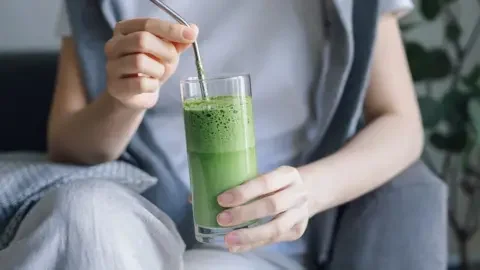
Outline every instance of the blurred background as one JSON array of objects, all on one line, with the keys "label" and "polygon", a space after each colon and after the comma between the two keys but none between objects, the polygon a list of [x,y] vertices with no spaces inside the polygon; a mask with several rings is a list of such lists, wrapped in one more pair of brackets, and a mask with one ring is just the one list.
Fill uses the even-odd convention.
[{"label": "blurred background", "polygon": [[[427,145],[425,150],[424,159],[434,172],[450,185],[450,261],[453,269],[480,269],[480,233],[477,233],[480,219],[480,0],[416,0],[416,11],[403,19],[401,24],[410,65],[416,84],[426,132]],[[54,83],[56,57],[59,46],[59,40],[54,34],[60,0],[36,1],[17,0],[0,2],[0,98],[0,112],[2,124],[0,128],[0,151],[17,150],[32,150],[43,151],[45,147],[45,123]]]}]

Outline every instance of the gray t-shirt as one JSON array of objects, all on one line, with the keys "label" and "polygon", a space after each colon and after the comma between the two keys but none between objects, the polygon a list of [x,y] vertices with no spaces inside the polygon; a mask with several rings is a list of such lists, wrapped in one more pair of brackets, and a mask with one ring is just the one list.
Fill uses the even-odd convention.
[{"label": "gray t-shirt", "polygon": [[[302,143],[303,128],[308,117],[308,94],[317,79],[318,66],[320,62],[322,35],[320,1],[312,1],[307,5],[302,1],[267,1],[249,0],[232,2],[219,0],[193,1],[183,0],[169,0],[164,1],[189,20],[200,26],[199,44],[207,74],[232,73],[251,73],[252,82],[258,161],[261,172],[269,171],[280,165],[287,164],[299,153]],[[183,55],[177,71],[162,87],[158,105],[148,112],[156,118],[153,123],[157,127],[156,141],[168,156],[168,158],[187,185],[189,181],[188,174],[179,82],[184,77],[195,75],[193,54],[190,50]],[[153,17],[172,20],[149,1],[138,1],[138,5],[129,13],[133,17]],[[70,34],[67,14],[63,10],[58,27],[58,33],[65,36]],[[270,16],[264,16],[266,10]]]},{"label": "gray t-shirt", "polygon": [[[305,134],[309,113],[309,92],[315,87],[320,75],[318,68],[320,61],[323,38],[322,1],[314,0],[295,1],[287,0],[251,0],[235,1],[213,0],[192,1],[186,0],[163,0],[189,21],[197,24],[200,29],[199,44],[207,74],[232,73],[251,73],[252,81],[258,163],[260,172],[265,172],[282,165],[290,164],[308,143]],[[167,155],[168,160],[183,181],[189,186],[188,170],[179,83],[182,78],[196,75],[192,50],[188,50],[181,58],[177,71],[162,88],[157,106],[148,112],[150,121],[145,123],[154,132],[155,142]],[[130,7],[127,18],[142,17],[153,17],[172,21],[169,17],[148,1],[138,1],[136,6]],[[411,0],[381,0],[382,12],[394,11],[403,13],[412,7]],[[270,247],[279,248],[290,254],[303,254],[306,248],[302,240]],[[58,22],[57,33],[62,36],[71,35],[66,10],[62,8]]]}]

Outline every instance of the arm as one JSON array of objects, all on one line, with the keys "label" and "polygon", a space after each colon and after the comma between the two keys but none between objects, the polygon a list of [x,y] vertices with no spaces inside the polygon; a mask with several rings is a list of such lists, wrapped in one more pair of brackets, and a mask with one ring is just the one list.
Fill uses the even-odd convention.
[{"label": "arm", "polygon": [[48,130],[48,151],[52,160],[94,164],[117,158],[122,152],[141,121],[144,111],[140,109],[130,109],[119,102],[106,92],[90,104],[87,104],[86,92],[82,85],[76,55],[74,41],[70,38],[65,38],[62,43],[57,78],[57,83],[50,116]]},{"label": "arm", "polygon": [[420,157],[423,147],[423,129],[414,88],[404,50],[396,17],[389,14],[383,16],[380,20],[374,54],[370,85],[367,94],[365,104],[365,117],[367,121],[367,126],[338,152],[326,158],[302,167],[298,169],[307,187],[310,204],[309,208],[310,216],[354,199],[379,187],[411,164]]},{"label": "arm", "polygon": [[107,61],[106,69],[107,77],[107,86],[104,92],[95,100],[88,105],[86,91],[82,84],[73,38],[65,38],[62,42],[56,88],[48,125],[48,150],[50,158],[55,161],[89,164],[95,164],[113,160],[119,157],[128,144],[143,118],[145,111],[155,105],[158,99],[160,85],[170,77],[176,69],[180,54],[189,47],[196,37],[198,30],[195,25],[191,28],[181,25],[153,19],[133,19],[118,23],[114,31],[113,37],[106,43],[105,50]]}]

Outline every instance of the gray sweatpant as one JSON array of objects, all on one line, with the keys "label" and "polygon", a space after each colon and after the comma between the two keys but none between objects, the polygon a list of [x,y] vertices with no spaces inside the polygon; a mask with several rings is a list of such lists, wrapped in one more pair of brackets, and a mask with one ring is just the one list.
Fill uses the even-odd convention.
[{"label": "gray sweatpant", "polygon": [[[172,270],[183,269],[208,270],[259,269],[263,270],[284,269],[305,269],[295,260],[277,253],[254,252],[246,254],[232,254],[222,249],[204,246],[185,252],[185,247],[171,220],[156,207],[139,195],[118,184],[97,180],[90,180],[66,185],[50,192],[34,206],[24,220],[12,244],[0,252],[0,270],[77,270],[151,270]],[[314,250],[322,240],[329,239],[328,247],[321,251],[318,260],[325,264],[323,269],[338,270],[445,270],[447,265],[447,228],[446,203],[447,193],[444,185],[430,175],[421,163],[417,163],[382,187],[339,208],[335,229],[331,234],[322,234],[321,223],[327,219],[328,213],[318,215],[311,221],[309,232],[320,233],[311,237]]]},{"label": "gray sweatpant", "polygon": [[9,270],[145,270],[232,270],[257,269],[262,270],[285,269],[304,269],[298,262],[280,254],[254,252],[243,254],[233,254],[219,247],[203,246],[185,252],[185,246],[171,219],[148,201],[139,195],[120,185],[108,181],[92,180],[69,184],[50,192],[34,206],[22,223],[11,245],[0,252],[0,270]]}]

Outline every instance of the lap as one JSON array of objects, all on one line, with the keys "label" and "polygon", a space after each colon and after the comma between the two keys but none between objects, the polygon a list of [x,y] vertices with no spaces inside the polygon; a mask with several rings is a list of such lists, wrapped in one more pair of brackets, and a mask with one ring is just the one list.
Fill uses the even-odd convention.
[{"label": "lap", "polygon": [[6,265],[6,269],[113,269],[117,270],[130,269],[179,269],[185,246],[172,221],[162,212],[138,194],[121,185],[108,181],[93,179],[86,181],[67,184],[49,192],[32,208],[22,222],[13,240],[8,247],[0,252],[0,265]]},{"label": "lap", "polygon": [[[0,251],[0,263],[4,265],[5,260],[18,267],[22,262],[11,263],[11,254],[34,247],[40,249],[47,247],[55,251],[54,245],[65,245],[65,241],[73,246],[70,258],[74,258],[77,251],[84,245],[84,252],[91,252],[102,248],[108,251],[108,255],[117,258],[126,258],[121,254],[127,251],[132,256],[153,266],[177,257],[180,264],[184,264],[186,270],[195,269],[282,269],[279,265],[291,264],[298,266],[295,260],[281,254],[252,252],[247,254],[232,254],[225,250],[202,247],[184,252],[184,244],[173,223],[163,212],[139,195],[122,186],[107,181],[91,180],[67,185],[49,193],[32,209],[23,222],[9,251]],[[446,249],[446,190],[439,182],[424,174],[424,169],[416,165],[379,189],[343,206],[333,236],[333,242],[331,246],[330,269],[336,270],[341,269],[357,270],[372,269],[440,269],[445,265]],[[46,239],[44,233],[50,234],[52,238]],[[77,265],[83,265],[80,261],[72,260]],[[68,228],[71,230],[62,230],[58,228]],[[78,269],[64,267],[62,269]],[[77,256],[79,260],[85,257]],[[292,267],[283,269],[296,269]]]},{"label": "lap", "polygon": [[298,261],[285,255],[279,253],[256,251],[241,254],[231,253],[224,249],[206,246],[202,246],[186,251],[184,255],[185,270],[242,270],[246,269],[259,270],[276,270],[280,269],[291,270],[300,270],[305,269]]}]

